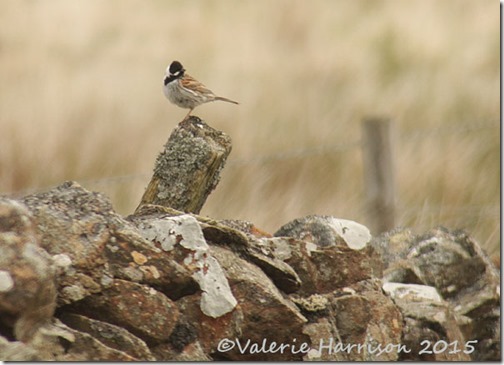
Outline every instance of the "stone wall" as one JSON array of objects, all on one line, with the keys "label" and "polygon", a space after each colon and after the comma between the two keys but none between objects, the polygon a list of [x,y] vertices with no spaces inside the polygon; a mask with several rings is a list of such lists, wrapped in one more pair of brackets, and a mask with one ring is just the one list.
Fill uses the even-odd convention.
[{"label": "stone wall", "polygon": [[360,360],[500,360],[500,275],[473,239],[465,233],[438,228],[418,237],[404,228],[372,239],[367,228],[355,222],[324,216],[310,216],[289,222],[271,236],[250,223],[239,221],[218,221],[156,205],[143,205],[135,214],[125,218],[115,213],[107,197],[87,190],[71,181],[52,190],[18,200],[0,199],[0,360],[109,360]]}]

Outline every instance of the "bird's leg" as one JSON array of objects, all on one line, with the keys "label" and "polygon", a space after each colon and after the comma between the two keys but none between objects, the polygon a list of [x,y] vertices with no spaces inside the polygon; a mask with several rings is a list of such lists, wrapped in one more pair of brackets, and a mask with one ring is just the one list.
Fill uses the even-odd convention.
[{"label": "bird's leg", "polygon": [[194,108],[191,108],[187,114],[184,118],[183,120],[186,120],[190,115]]}]

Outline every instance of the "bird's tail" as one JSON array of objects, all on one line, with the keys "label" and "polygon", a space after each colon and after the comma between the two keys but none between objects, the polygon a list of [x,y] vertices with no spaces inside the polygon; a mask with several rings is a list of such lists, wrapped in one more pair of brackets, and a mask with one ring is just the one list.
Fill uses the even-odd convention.
[{"label": "bird's tail", "polygon": [[224,101],[236,104],[240,104],[237,102],[223,97],[217,96],[216,95],[215,100],[217,100]]}]

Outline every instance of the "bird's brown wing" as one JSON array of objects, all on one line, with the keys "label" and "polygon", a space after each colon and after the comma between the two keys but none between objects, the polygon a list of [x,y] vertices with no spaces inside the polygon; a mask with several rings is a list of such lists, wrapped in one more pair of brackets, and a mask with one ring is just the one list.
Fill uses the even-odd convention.
[{"label": "bird's brown wing", "polygon": [[203,84],[192,77],[186,73],[180,80],[180,84],[182,87],[196,96],[202,96],[207,98],[211,100],[215,99],[214,93]]}]

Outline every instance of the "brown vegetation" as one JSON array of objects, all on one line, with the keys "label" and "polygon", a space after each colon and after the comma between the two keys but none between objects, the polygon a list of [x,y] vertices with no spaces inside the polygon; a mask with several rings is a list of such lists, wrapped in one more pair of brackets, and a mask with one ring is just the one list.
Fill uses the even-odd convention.
[{"label": "brown vegetation", "polygon": [[[233,149],[220,184],[201,213],[215,218],[244,218],[271,232],[288,220],[313,213],[333,215],[366,223],[364,216],[361,153],[358,147],[337,148],[360,139],[360,120],[367,115],[388,115],[397,122],[397,152],[398,224],[412,227],[420,232],[437,225],[468,229],[491,254],[499,251],[499,12],[496,2],[463,0],[303,1],[106,1],[29,1],[1,0],[0,23],[0,193],[24,195],[29,189],[44,190],[65,180],[77,180],[89,189],[101,191],[110,196],[115,208],[124,215],[133,212],[148,182],[154,159],[171,132],[187,112],[172,105],[162,96],[161,81],[166,65],[175,58],[182,61],[191,74],[220,94],[240,101],[239,107],[216,103],[202,106],[193,113],[233,137]],[[261,158],[300,149],[306,152],[282,159]],[[309,149],[336,145],[326,153],[309,153]]]}]

